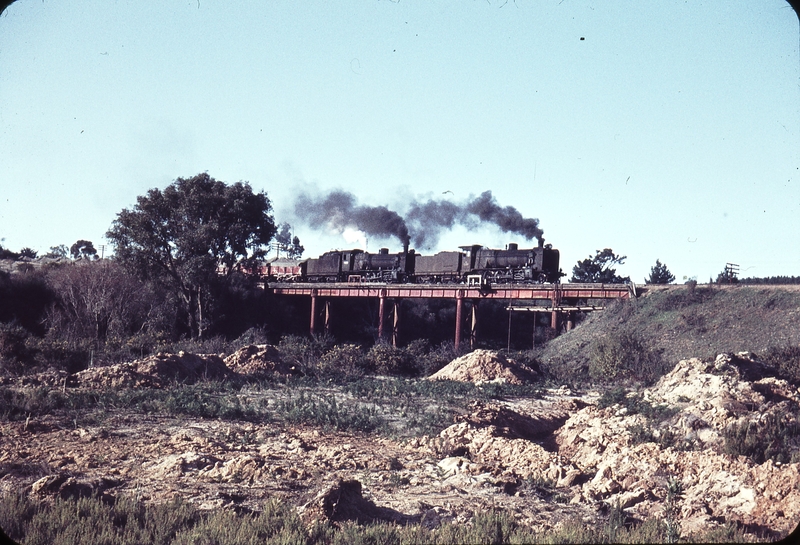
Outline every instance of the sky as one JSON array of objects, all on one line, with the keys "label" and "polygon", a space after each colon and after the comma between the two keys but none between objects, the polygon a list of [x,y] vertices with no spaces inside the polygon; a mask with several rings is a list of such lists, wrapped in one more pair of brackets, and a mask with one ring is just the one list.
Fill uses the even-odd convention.
[{"label": "sky", "polygon": [[[741,276],[800,276],[800,27],[796,13],[784,0],[677,1],[515,0],[405,0],[224,2],[216,0],[167,0],[145,4],[123,0],[17,0],[0,15],[0,244],[14,251],[28,246],[43,254],[52,246],[87,239],[113,253],[104,236],[119,212],[134,205],[139,195],[202,172],[228,183],[244,181],[271,197],[276,221],[290,223],[311,258],[331,249],[364,245],[363,236],[317,225],[295,209],[296,196],[347,192],[363,206],[384,206],[404,217],[411,202],[429,200],[462,203],[489,190],[499,206],[513,206],[524,218],[537,218],[546,243],[560,250],[563,271],[606,247],[627,258],[617,273],[642,283],[658,258],[678,280],[715,278],[728,262],[739,264]],[[512,241],[529,248],[537,243],[487,224],[453,227],[424,254],[474,243],[500,249]],[[397,239],[366,237],[367,250],[402,249]]]}]

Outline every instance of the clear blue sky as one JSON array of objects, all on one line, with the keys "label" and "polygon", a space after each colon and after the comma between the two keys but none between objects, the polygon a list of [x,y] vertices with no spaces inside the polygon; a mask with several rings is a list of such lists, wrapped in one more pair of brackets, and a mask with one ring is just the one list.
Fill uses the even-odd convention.
[{"label": "clear blue sky", "polygon": [[[293,217],[293,197],[300,191],[346,190],[366,205],[384,205],[403,214],[408,200],[427,198],[462,200],[491,189],[498,202],[539,220],[547,242],[561,250],[563,270],[605,246],[629,257],[619,272],[641,282],[658,258],[678,277],[715,278],[727,261],[740,264],[743,276],[800,275],[800,35],[797,15],[784,0],[679,1],[487,0],[436,1],[226,2],[215,0],[166,0],[161,2],[18,0],[0,16],[0,239],[12,251],[28,246],[44,254],[51,246],[89,239],[99,246],[117,213],[149,189],[204,171],[225,182],[246,181],[272,198],[277,220],[291,222],[310,256],[350,244],[338,234],[314,231]],[[521,239],[484,226],[470,231],[460,227],[439,240],[438,250],[476,242],[496,248]],[[399,251],[397,241],[369,240],[370,250],[385,245]]]}]

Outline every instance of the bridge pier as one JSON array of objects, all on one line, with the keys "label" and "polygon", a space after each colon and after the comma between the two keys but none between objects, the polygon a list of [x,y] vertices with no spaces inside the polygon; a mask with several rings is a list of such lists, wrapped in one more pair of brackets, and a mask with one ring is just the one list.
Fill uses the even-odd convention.
[{"label": "bridge pier", "polygon": [[392,345],[396,347],[399,342],[400,320],[400,308],[401,300],[395,299],[393,303],[393,316],[392,339]]},{"label": "bridge pier", "polygon": [[[392,319],[391,340],[392,346],[397,346],[399,341],[400,319],[400,309],[401,299],[394,298],[392,301]],[[386,290],[380,290],[379,295],[378,339],[384,340],[386,333],[385,329],[387,308],[386,298]]]},{"label": "bridge pier", "polygon": [[470,343],[470,348],[474,349],[477,342],[478,314],[477,315],[478,308],[478,300],[472,300],[471,311]]},{"label": "bridge pier", "polygon": [[455,346],[457,352],[460,346],[462,337],[463,307],[463,290],[457,290],[456,295],[455,340],[454,338]]},{"label": "bridge pier", "polygon": [[311,293],[311,300],[310,323],[310,333],[313,337],[316,333],[316,319],[317,311],[316,307],[317,303],[317,290],[312,288]]},{"label": "bridge pier", "polygon": [[378,338],[383,341],[384,338],[385,311],[386,290],[382,288],[379,292],[379,309]]}]

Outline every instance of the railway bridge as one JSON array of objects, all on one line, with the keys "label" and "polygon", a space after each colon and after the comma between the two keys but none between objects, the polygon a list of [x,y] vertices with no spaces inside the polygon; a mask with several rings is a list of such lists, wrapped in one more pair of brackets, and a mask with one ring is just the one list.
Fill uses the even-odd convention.
[{"label": "railway bridge", "polygon": [[[489,286],[406,284],[336,283],[299,284],[295,283],[268,283],[264,288],[276,295],[289,296],[303,296],[311,298],[310,333],[318,333],[321,317],[323,330],[329,332],[333,317],[331,313],[331,299],[345,297],[370,298],[379,300],[378,325],[378,337],[384,340],[390,334],[392,344],[396,345],[400,329],[400,302],[405,298],[454,299],[456,304],[454,342],[458,347],[464,338],[465,311],[469,311],[469,342],[473,347],[477,339],[478,318],[477,308],[481,300],[506,300],[510,325],[511,314],[515,312],[545,313],[550,315],[550,327],[556,334],[562,326],[571,329],[575,312],[602,310],[605,301],[613,299],[627,299],[636,297],[636,284],[505,284]],[[388,314],[392,317],[390,328],[386,327]],[[465,301],[470,307],[465,310]]]}]

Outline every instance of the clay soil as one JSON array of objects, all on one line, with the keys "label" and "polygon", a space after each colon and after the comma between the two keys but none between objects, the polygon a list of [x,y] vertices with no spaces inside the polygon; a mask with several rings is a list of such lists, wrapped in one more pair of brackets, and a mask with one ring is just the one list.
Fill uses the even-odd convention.
[{"label": "clay soil", "polygon": [[[414,412],[394,409],[385,427],[368,432],[343,431],[335,425],[290,423],[275,412],[289,395],[286,386],[260,382],[220,392],[220,398],[236,398],[240,404],[264,409],[241,418],[167,414],[122,406],[76,407],[43,415],[5,419],[0,425],[0,493],[22,492],[44,500],[85,495],[128,496],[146,502],[161,502],[180,497],[203,509],[258,511],[265,501],[276,497],[296,507],[305,518],[380,520],[422,524],[434,528],[445,521],[469,522],[475,513],[497,508],[513,515],[521,522],[541,531],[558,528],[564,521],[600,524],[612,506],[622,507],[629,522],[664,517],[670,501],[684,538],[730,522],[761,538],[776,539],[788,534],[800,520],[800,473],[797,462],[760,462],[724,453],[723,432],[728,426],[792,413],[800,406],[797,389],[784,381],[759,375],[759,362],[749,353],[708,360],[684,359],[655,386],[636,394],[651,410],[635,411],[626,402],[599,404],[600,392],[571,390],[565,387],[535,390],[494,389],[495,394],[467,400],[441,428],[422,434],[395,424]],[[244,378],[239,371],[290,373],[273,361],[270,347],[248,347],[231,356],[162,355],[120,366],[92,369],[70,376],[55,374],[4,379],[5,387],[18,393],[91,392],[110,388],[139,390],[175,387],[175,380],[204,383],[212,372],[219,385]],[[530,373],[495,352],[478,351],[453,362],[437,379],[490,383]],[[340,405],[358,404],[379,410],[379,402],[359,400],[339,385],[302,386],[337,400]],[[415,403],[435,407],[442,399],[421,397]]]}]

